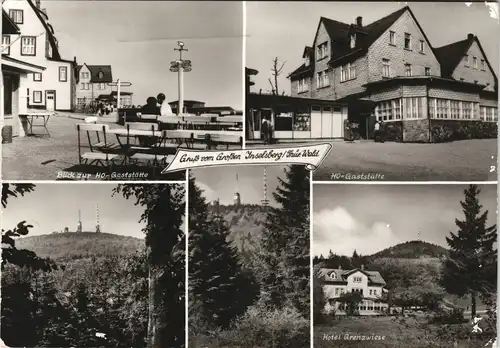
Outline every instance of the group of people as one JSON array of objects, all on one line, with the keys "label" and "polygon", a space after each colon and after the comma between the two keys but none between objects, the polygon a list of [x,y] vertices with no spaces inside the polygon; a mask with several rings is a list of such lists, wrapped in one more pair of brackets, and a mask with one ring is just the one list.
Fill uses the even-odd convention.
[{"label": "group of people", "polygon": [[107,103],[99,102],[97,106],[97,112],[98,116],[108,115],[112,112],[113,108],[113,107],[111,104]]},{"label": "group of people", "polygon": [[146,104],[141,109],[141,113],[150,115],[169,116],[173,116],[174,114],[169,104],[165,102],[165,96],[162,92],[156,97],[151,97],[147,98]]}]

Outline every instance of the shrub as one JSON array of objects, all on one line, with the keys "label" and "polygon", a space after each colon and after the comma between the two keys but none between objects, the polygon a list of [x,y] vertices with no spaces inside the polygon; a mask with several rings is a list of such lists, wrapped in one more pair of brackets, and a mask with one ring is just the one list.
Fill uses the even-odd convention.
[{"label": "shrub", "polygon": [[440,324],[459,324],[464,322],[465,321],[464,317],[464,313],[463,309],[459,308],[455,308],[450,311],[439,311],[431,318],[431,322],[433,323]]},{"label": "shrub", "polygon": [[450,120],[442,121],[433,119],[431,129],[432,137],[432,141],[437,143],[442,142],[447,142],[456,140],[475,139],[488,139],[497,138],[498,134],[497,124],[493,122],[471,121],[454,121]]},{"label": "shrub", "polygon": [[278,310],[267,310],[264,308],[256,306],[252,306],[248,310],[235,324],[231,330],[212,332],[217,337],[218,347],[273,348],[283,347],[292,348],[305,348],[310,346],[310,321],[302,317],[300,313],[294,308],[286,308]]},{"label": "shrub", "polygon": [[385,133],[385,140],[388,141],[402,142],[403,138],[402,123],[398,122],[390,122],[392,123],[387,123],[386,122],[384,131]]}]

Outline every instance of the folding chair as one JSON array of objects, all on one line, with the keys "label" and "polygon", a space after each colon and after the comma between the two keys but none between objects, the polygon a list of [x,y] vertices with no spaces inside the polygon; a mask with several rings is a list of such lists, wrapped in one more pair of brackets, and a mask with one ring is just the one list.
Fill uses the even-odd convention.
[{"label": "folding chair", "polygon": [[[128,145],[132,155],[128,158],[133,162],[137,163],[141,162],[145,163],[149,166],[154,166],[161,164],[166,160],[168,156],[161,153],[160,146],[164,139],[164,134],[158,135],[158,124],[138,123],[132,123],[127,125],[127,144],[130,144],[130,137],[138,137],[142,140],[140,144]],[[148,135],[138,136],[133,134],[133,130],[152,132]]]},{"label": "folding chair", "polygon": [[170,140],[174,140],[173,144],[176,148],[181,147],[184,143],[188,149],[189,148],[191,147],[194,141],[192,132],[188,130],[166,130],[165,133],[165,137],[168,142],[169,138]]},{"label": "folding chair", "polygon": [[[97,124],[77,124],[78,142],[79,163],[89,165],[95,164],[105,166],[111,163],[112,166],[114,158],[120,156],[116,152],[121,149],[120,145],[116,143],[108,142],[106,134],[109,129],[109,125]],[[87,135],[88,146],[82,146],[81,135],[81,131],[85,131]],[[97,142],[93,143],[91,133],[95,132]],[[82,148],[87,148],[91,151],[82,153]]]},{"label": "folding chair", "polygon": [[243,144],[242,137],[240,136],[228,134],[219,134],[217,135],[212,135],[211,138],[212,144],[219,145],[226,145],[226,149],[228,149],[230,145],[238,145],[241,149]]}]

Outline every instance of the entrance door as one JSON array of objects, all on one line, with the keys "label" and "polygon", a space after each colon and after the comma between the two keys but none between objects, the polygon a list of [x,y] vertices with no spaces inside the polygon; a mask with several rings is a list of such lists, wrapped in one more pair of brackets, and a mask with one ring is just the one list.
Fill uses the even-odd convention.
[{"label": "entrance door", "polygon": [[332,126],[333,128],[332,119],[332,109],[329,107],[323,107],[322,110],[322,118],[321,116],[322,122],[321,126],[322,132],[321,137],[324,138],[332,138]]},{"label": "entrance door", "polygon": [[46,109],[49,111],[54,111],[55,109],[55,91],[46,91]]},{"label": "entrance door", "polygon": [[311,113],[311,138],[321,138],[322,136],[322,118],[321,107],[317,106],[312,106]]},{"label": "entrance door", "polygon": [[343,136],[344,120],[343,120],[341,108],[337,107],[332,108],[333,129],[333,133],[332,137],[335,138],[342,138]]}]

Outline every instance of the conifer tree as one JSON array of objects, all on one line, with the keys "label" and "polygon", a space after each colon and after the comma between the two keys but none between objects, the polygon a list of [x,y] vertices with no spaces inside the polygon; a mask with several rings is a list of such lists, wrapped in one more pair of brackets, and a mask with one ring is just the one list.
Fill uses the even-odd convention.
[{"label": "conifer tree", "polygon": [[198,307],[202,313],[198,313],[205,320],[206,324],[218,327],[228,327],[235,318],[244,312],[253,299],[245,295],[246,288],[250,285],[248,280],[243,273],[236,248],[227,241],[229,230],[220,215],[210,217],[208,213],[208,207],[200,189],[196,186],[194,178],[189,178],[189,272],[190,298]]},{"label": "conifer tree", "polygon": [[269,208],[265,227],[255,259],[258,276],[261,287],[261,299],[266,305],[277,308],[281,308],[287,305],[292,305],[308,318],[310,310],[309,301],[310,295],[309,282],[310,276],[309,239],[310,235],[309,230],[309,173],[304,166],[291,165],[285,171],[285,180],[279,179],[279,186],[273,194],[275,200],[282,206],[276,209]]},{"label": "conifer tree", "polygon": [[483,211],[478,198],[480,191],[477,185],[471,185],[464,191],[465,200],[460,202],[465,216],[464,220],[455,220],[458,230],[457,234],[451,233],[446,239],[450,249],[449,255],[444,264],[443,275],[443,285],[448,292],[461,296],[469,295],[471,299],[471,313],[474,318],[476,314],[476,302],[478,296],[489,296],[495,292],[497,275],[497,251],[492,247],[496,241],[496,224],[490,227],[486,226],[489,211]]}]

